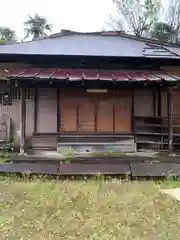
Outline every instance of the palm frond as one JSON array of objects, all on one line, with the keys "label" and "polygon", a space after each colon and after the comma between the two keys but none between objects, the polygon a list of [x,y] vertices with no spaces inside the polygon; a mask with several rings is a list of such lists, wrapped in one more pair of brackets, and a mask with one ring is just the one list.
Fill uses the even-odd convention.
[{"label": "palm frond", "polygon": [[52,25],[47,23],[47,19],[43,17],[40,16],[36,13],[33,17],[29,15],[28,18],[29,18],[28,20],[24,22],[26,37],[32,36],[32,38],[33,40],[39,38],[41,36],[42,36],[46,35],[46,31],[51,31],[52,27]]}]

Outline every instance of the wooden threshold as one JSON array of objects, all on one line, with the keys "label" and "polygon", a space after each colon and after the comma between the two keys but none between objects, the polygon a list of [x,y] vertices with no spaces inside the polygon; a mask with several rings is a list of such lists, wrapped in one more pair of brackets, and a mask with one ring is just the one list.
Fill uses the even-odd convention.
[{"label": "wooden threshold", "polygon": [[[145,135],[160,136],[168,136],[168,133],[156,132],[135,132],[134,135]],[[174,133],[173,136],[177,136],[178,137],[179,136],[180,138],[180,134],[178,134]]]},{"label": "wooden threshold", "polygon": [[[144,124],[136,124],[136,127],[155,127],[164,128],[168,128],[168,125],[160,124],[150,124],[146,123]],[[173,128],[180,128],[180,125],[172,125]]]},{"label": "wooden threshold", "polygon": [[[164,116],[134,116],[135,120],[148,120],[152,119],[152,120],[156,119],[163,120],[168,120],[168,117]],[[173,120],[177,120],[180,119],[180,116],[173,116]]]},{"label": "wooden threshold", "polygon": [[120,136],[128,136],[126,135],[130,136],[134,134],[131,132],[125,133],[127,132],[92,132],[94,133],[90,132],[49,132],[51,133],[43,132],[34,132],[33,135],[34,136],[52,135],[57,136],[62,135],[60,136],[67,137],[73,137],[71,136],[76,137],[76,136],[79,137],[87,137],[91,136],[94,137],[98,136],[96,137],[102,137],[100,136],[104,137],[105,136],[114,137],[119,135]]}]

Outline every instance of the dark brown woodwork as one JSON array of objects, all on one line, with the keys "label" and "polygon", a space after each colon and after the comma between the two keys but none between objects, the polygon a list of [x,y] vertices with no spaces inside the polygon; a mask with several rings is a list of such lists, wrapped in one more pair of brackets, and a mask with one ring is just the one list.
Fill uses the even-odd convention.
[{"label": "dark brown woodwork", "polygon": [[95,128],[95,98],[96,94],[92,93],[89,93],[83,90],[81,90],[78,95],[79,103],[79,118],[78,116],[79,124],[79,132],[94,132]]},{"label": "dark brown woodwork", "polygon": [[37,130],[37,113],[38,109],[37,105],[38,97],[37,89],[35,86],[34,91],[34,132],[38,131]]},{"label": "dark brown woodwork", "polygon": [[61,120],[60,115],[60,103],[61,105],[60,98],[60,90],[61,89],[57,88],[57,133],[59,131],[61,123],[60,125],[60,118]]},{"label": "dark brown woodwork", "polygon": [[153,93],[152,91],[153,101],[153,115],[156,116],[157,112],[157,103],[156,105],[157,99],[157,89],[152,89]]},{"label": "dark brown woodwork", "polygon": [[59,105],[60,118],[61,124],[60,131],[65,132],[71,131],[82,132],[131,132],[131,119],[132,91],[124,89],[120,90],[110,91],[103,93],[89,93],[82,89],[71,90],[67,89],[62,89],[60,95]]},{"label": "dark brown woodwork", "polygon": [[77,97],[76,90],[73,90],[61,89],[60,94],[59,105],[60,103],[60,118],[61,122],[60,131],[77,131],[78,123],[78,101]]},{"label": "dark brown woodwork", "polygon": [[102,132],[113,132],[113,94],[110,90],[109,92],[103,93],[98,93],[97,99],[98,103],[98,108],[97,125],[97,131]]},{"label": "dark brown woodwork", "polygon": [[161,116],[161,105],[162,107],[161,98],[161,87],[158,87],[157,94],[157,116]]},{"label": "dark brown woodwork", "polygon": [[135,105],[134,100],[134,87],[132,90],[132,98],[131,113],[131,130],[134,134],[135,128],[135,117],[134,114],[135,116],[134,111],[134,106],[135,108],[134,103]]},{"label": "dark brown woodwork", "polygon": [[76,105],[76,130],[78,133],[80,129],[79,116],[79,100]]},{"label": "dark brown woodwork", "polygon": [[172,88],[169,87],[167,91],[167,104],[168,120],[168,153],[171,154],[172,154],[173,150],[173,126],[172,128],[173,123],[173,119],[172,114],[173,116],[172,101]]},{"label": "dark brown woodwork", "polygon": [[21,88],[20,101],[20,154],[23,154],[25,151],[25,137],[26,121],[26,107],[25,92],[25,88]]},{"label": "dark brown woodwork", "polygon": [[115,132],[115,96],[116,98],[115,93],[113,90],[113,132]]},{"label": "dark brown woodwork", "polygon": [[98,109],[98,105],[96,99],[95,101],[95,114],[94,119],[95,123],[94,128],[95,126],[95,132],[97,132],[97,123]]},{"label": "dark brown woodwork", "polygon": [[167,91],[163,88],[161,88],[161,116],[166,117],[167,117],[167,104],[168,106],[167,99]]},{"label": "dark brown woodwork", "polygon": [[131,114],[132,96],[131,98],[132,93],[131,90],[123,89],[116,91],[115,110],[115,131],[118,132],[131,132]]}]

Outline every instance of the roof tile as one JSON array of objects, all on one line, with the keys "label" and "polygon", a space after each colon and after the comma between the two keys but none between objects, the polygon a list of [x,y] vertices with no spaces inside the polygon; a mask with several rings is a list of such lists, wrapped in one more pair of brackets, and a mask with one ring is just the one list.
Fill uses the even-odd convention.
[{"label": "roof tile", "polygon": [[21,69],[13,71],[8,74],[8,78],[19,79],[23,78],[32,79],[55,79],[60,80],[79,81],[84,80],[89,81],[87,80],[114,81],[168,81],[180,81],[180,76],[172,75],[168,73],[160,71],[151,71],[153,72],[145,71],[131,71],[103,70],[96,70],[74,69],[67,69],[47,68],[31,68],[27,69]]}]

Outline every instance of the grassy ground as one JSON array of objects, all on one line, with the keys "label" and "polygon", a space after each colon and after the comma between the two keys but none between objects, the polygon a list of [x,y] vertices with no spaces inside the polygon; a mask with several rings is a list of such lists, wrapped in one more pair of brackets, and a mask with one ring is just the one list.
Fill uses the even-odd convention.
[{"label": "grassy ground", "polygon": [[111,240],[116,239],[131,240],[167,240],[171,239],[173,240],[180,239],[180,233],[179,229],[180,223],[180,203],[167,196],[162,195],[159,191],[159,186],[152,182],[130,183],[107,182],[98,180],[85,182],[71,181],[58,182],[52,181],[43,181],[38,180],[26,183],[22,182],[4,180],[0,182],[0,239],[17,240],[21,239],[44,240],[59,239],[98,240]]}]

